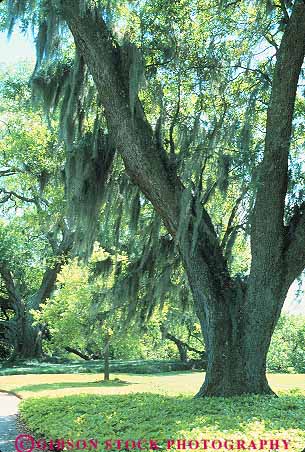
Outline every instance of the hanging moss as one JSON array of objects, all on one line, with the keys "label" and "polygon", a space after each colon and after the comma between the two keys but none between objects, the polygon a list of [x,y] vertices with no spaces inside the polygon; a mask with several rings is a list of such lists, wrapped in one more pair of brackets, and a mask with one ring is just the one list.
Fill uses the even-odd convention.
[{"label": "hanging moss", "polygon": [[[161,235],[161,223],[159,218],[154,215],[149,228],[149,237],[143,245],[141,253],[129,263],[127,272],[119,272],[116,276],[116,282],[113,291],[112,298],[126,301],[126,305],[128,305],[128,318],[130,319],[137,313],[143,319],[147,320],[152,314],[155,308],[162,305],[169,295],[179,298],[180,285],[174,286],[171,279],[173,272],[177,269],[179,262],[176,252],[173,239],[168,235]],[[143,234],[144,237],[148,235]]]},{"label": "hanging moss", "polygon": [[118,246],[119,244],[120,235],[121,225],[123,213],[123,200],[121,199],[119,203],[117,212],[116,217],[114,228],[114,242],[115,246]]},{"label": "hanging moss", "polygon": [[32,84],[32,91],[34,100],[37,99],[42,99],[45,110],[47,114],[54,112],[58,106],[60,100],[66,88],[70,78],[72,69],[72,62],[69,60],[64,62],[59,62],[55,65],[47,65],[42,68],[33,75],[31,80]]},{"label": "hanging moss", "polygon": [[[35,5],[35,0],[23,1],[23,3],[27,3],[24,14],[26,10],[30,12],[33,30],[38,24],[38,32],[35,39],[36,45],[36,63],[34,71],[34,75],[39,71],[44,63],[48,64],[55,61],[59,58],[61,47],[62,38],[61,37],[61,33],[64,26],[52,0],[43,0],[40,6],[39,14],[31,13]],[[15,17],[20,18],[20,13]],[[17,4],[22,2],[13,2]],[[27,20],[27,26],[30,21]]]},{"label": "hanging moss", "polygon": [[66,194],[68,205],[68,216],[71,228],[75,231],[75,253],[80,255],[85,258],[89,257],[91,253],[96,234],[99,215],[103,200],[105,187],[107,183],[109,171],[113,160],[114,151],[109,142],[108,136],[98,129],[96,132],[85,137],[73,149],[73,151],[68,153],[65,168]]},{"label": "hanging moss", "polygon": [[166,266],[161,273],[158,279],[158,283],[155,288],[155,291],[154,298],[160,302],[163,303],[167,293],[168,293],[171,287],[171,278],[172,270],[170,266]]},{"label": "hanging moss", "polygon": [[244,119],[238,139],[238,145],[240,149],[241,156],[245,159],[250,155],[250,150],[253,133],[253,124],[255,112],[255,107],[257,99],[258,94],[258,90],[256,88],[251,94],[244,116]]},{"label": "hanging moss", "polygon": [[15,0],[8,0],[7,3],[7,13],[8,11],[7,19],[8,37],[10,37],[13,31],[15,25],[18,20],[23,18],[26,12],[28,7],[30,8],[34,6],[34,1],[22,0],[17,1]]},{"label": "hanging moss", "polygon": [[227,191],[229,184],[229,173],[231,166],[232,161],[232,157],[230,155],[226,154],[222,154],[219,158],[218,165],[218,187],[221,192],[225,194]]},{"label": "hanging moss", "polygon": [[44,54],[47,42],[47,33],[48,29],[47,28],[47,23],[45,19],[41,24],[40,24],[38,33],[36,39],[36,70],[40,67]]},{"label": "hanging moss", "polygon": [[183,243],[185,239],[186,235],[188,231],[190,219],[190,215],[189,215],[191,207],[192,199],[192,195],[190,189],[186,188],[184,189],[181,199],[180,208],[180,214],[178,228],[176,236],[176,243]]},{"label": "hanging moss", "polygon": [[71,151],[73,147],[73,143],[78,141],[81,137],[82,132],[83,114],[83,105],[85,97],[85,92],[84,85],[86,80],[87,72],[84,61],[79,52],[76,52],[73,71],[70,76],[69,84],[67,87],[63,101],[61,115],[61,132],[68,150]]},{"label": "hanging moss", "polygon": [[178,135],[178,146],[180,150],[181,153],[183,153],[187,151],[190,145],[190,134],[189,130],[186,125],[182,124],[180,126],[179,124]]},{"label": "hanging moss", "polygon": [[[75,231],[75,242],[74,253],[87,258],[91,253],[92,245],[96,235],[100,212],[104,199],[104,189],[109,180],[108,176],[114,152],[107,134],[102,132],[101,119],[95,87],[87,83],[88,79],[87,69],[82,58],[77,54],[73,63],[63,64],[56,58],[60,23],[52,8],[56,2],[49,0],[42,0],[46,13],[36,18],[40,25],[36,42],[37,50],[37,64],[33,78],[33,91],[43,98],[46,110],[51,113],[60,108],[61,137],[66,144],[67,159],[64,172],[69,228]],[[123,272],[118,264],[115,270],[116,283],[113,290],[116,300],[128,299],[128,311],[133,314],[141,302],[142,315],[149,318],[158,302],[164,303],[169,291],[174,291],[171,276],[178,262],[173,240],[161,234],[162,226],[160,219],[155,214],[147,228],[149,235],[140,251],[134,248],[135,261],[128,266],[128,272]],[[111,187],[118,184],[115,210],[112,209],[108,227],[112,243],[119,244],[119,233],[122,226],[122,220],[128,222],[126,205],[131,206],[129,224],[131,230],[137,233],[141,209],[141,199],[138,191],[130,191],[130,183],[127,177],[121,177],[119,184],[116,180]],[[134,44],[126,43],[122,48],[122,60],[125,65],[126,85],[129,95],[130,111],[134,115],[139,90],[144,82],[144,68],[141,54]],[[185,127],[185,148],[189,151],[190,143],[199,141],[200,126],[198,114],[193,126]],[[190,192],[186,193],[183,205],[184,218],[180,218],[180,232],[183,236],[188,228],[187,215],[190,204]],[[103,261],[97,264],[96,273],[101,274],[111,271],[112,263]],[[98,1],[78,0],[81,8],[81,14],[87,14],[87,7],[98,5]],[[17,3],[22,11],[30,1],[23,0],[19,2],[8,0],[14,8]],[[113,5],[117,2],[104,0],[103,7],[108,3],[109,7],[108,20],[115,9]],[[156,140],[162,144],[161,133],[162,117],[156,131]],[[86,123],[86,132],[84,132],[84,116],[89,110],[91,116]],[[46,59],[56,63],[56,68],[46,65]],[[96,120],[92,128],[92,118],[96,113]],[[111,189],[108,200],[115,196]],[[107,7],[103,12],[103,17],[107,16]]]},{"label": "hanging moss", "polygon": [[96,262],[94,266],[94,270],[93,271],[94,277],[97,277],[101,275],[109,275],[113,267],[113,262],[110,256],[108,258],[101,261]]},{"label": "hanging moss", "polygon": [[132,116],[133,118],[135,107],[136,101],[139,91],[144,84],[145,78],[145,70],[142,55],[139,49],[135,45],[131,43],[125,38],[122,45],[121,50],[121,57],[123,69],[125,74],[128,74],[129,103]]},{"label": "hanging moss", "polygon": [[203,214],[203,208],[200,196],[197,196],[195,202],[195,212],[196,216],[193,229],[192,235],[191,254],[193,254],[195,250],[197,243],[199,235],[199,226],[200,226]]},{"label": "hanging moss", "polygon": [[192,130],[190,136],[190,142],[194,144],[196,144],[197,140],[198,140],[200,132],[200,119],[201,113],[197,113],[195,118]]},{"label": "hanging moss", "polygon": [[131,233],[135,233],[137,230],[141,207],[139,190],[136,190],[133,198],[131,203],[130,214],[130,219],[129,226]]}]

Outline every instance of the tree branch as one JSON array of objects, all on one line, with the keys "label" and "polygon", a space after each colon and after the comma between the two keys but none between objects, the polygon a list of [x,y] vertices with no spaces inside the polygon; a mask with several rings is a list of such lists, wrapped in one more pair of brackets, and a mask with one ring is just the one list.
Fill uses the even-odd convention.
[{"label": "tree branch", "polygon": [[38,309],[41,303],[51,296],[58,275],[64,263],[64,259],[68,254],[71,250],[73,245],[74,234],[67,233],[64,237],[60,245],[57,250],[57,262],[51,267],[47,268],[44,274],[40,287],[31,299],[30,304],[32,309]]},{"label": "tree branch", "polygon": [[224,236],[221,243],[221,246],[224,250],[226,246],[229,239],[229,237],[233,229],[234,229],[233,224],[240,204],[246,192],[246,190],[244,190],[241,196],[237,199],[233,208],[230,215],[226,229]]},{"label": "tree branch", "polygon": [[272,81],[267,73],[258,68],[250,68],[240,65],[234,65],[230,67],[245,69],[244,70],[247,72],[248,71],[256,73],[261,75],[269,84],[270,85],[272,85]]},{"label": "tree branch", "polygon": [[19,296],[11,273],[2,262],[0,265],[0,273],[4,282],[7,292],[10,298],[15,301]]},{"label": "tree branch", "polygon": [[278,44],[277,44],[275,40],[274,40],[272,35],[268,35],[267,32],[264,36],[264,37],[268,43],[272,45],[276,50],[277,52],[279,49]]},{"label": "tree branch", "polygon": [[5,170],[0,170],[0,177],[5,177],[9,176],[14,175],[17,173],[11,169],[7,169]]},{"label": "tree branch", "polygon": [[85,59],[91,73],[94,79],[104,107],[108,125],[115,145],[123,158],[127,172],[131,178],[141,189],[154,205],[173,235],[178,228],[179,210],[179,197],[183,188],[175,173],[169,171],[166,155],[157,148],[155,144],[153,131],[145,116],[142,105],[136,96],[134,115],[129,102],[129,80],[126,80],[126,68],[124,68],[124,59],[123,52],[114,40],[103,19],[97,11],[88,10],[82,15],[77,4],[71,0],[61,0],[61,11],[74,37],[77,47]]},{"label": "tree branch", "polygon": [[285,30],[278,53],[274,72],[271,97],[267,117],[266,133],[264,157],[260,168],[257,192],[252,224],[251,239],[252,261],[251,271],[256,279],[260,273],[262,277],[261,285],[265,278],[262,273],[268,271],[269,277],[282,277],[278,273],[283,264],[283,253],[285,246],[284,212],[288,178],[288,157],[291,137],[294,108],[298,81],[305,54],[305,5],[297,2],[294,7],[288,24]]},{"label": "tree branch", "polygon": [[286,8],[285,2],[284,0],[280,0],[280,7],[284,15],[284,17],[287,23],[288,23],[290,18],[288,12]]},{"label": "tree branch", "polygon": [[86,355],[80,351],[74,348],[68,346],[64,348],[66,349],[65,350],[70,353],[72,353],[78,356],[87,361],[91,360],[89,359],[91,358],[87,355]]},{"label": "tree branch", "polygon": [[206,354],[205,350],[199,350],[191,346],[185,342],[176,337],[167,331],[166,332],[166,328],[163,326],[161,326],[161,331],[164,336],[164,338],[170,340],[175,343],[178,347],[182,347],[188,350],[188,351],[192,351],[203,356]]},{"label": "tree branch", "polygon": [[2,193],[6,196],[0,201],[2,203],[6,202],[13,197],[15,197],[20,200],[29,203],[35,203],[35,199],[33,198],[29,198],[25,196],[19,194],[14,191],[6,191],[5,189],[1,188],[0,189],[0,193]]},{"label": "tree branch", "polygon": [[239,4],[241,0],[237,0],[230,2],[223,6],[226,8],[227,8],[238,5]]},{"label": "tree branch", "polygon": [[13,310],[14,302],[10,298],[0,297],[0,309],[2,312],[2,313],[7,321],[9,320],[9,317],[7,311],[9,310]]},{"label": "tree branch", "polygon": [[170,157],[174,163],[175,157],[175,145],[173,135],[175,126],[177,122],[179,115],[180,111],[181,93],[181,82],[179,77],[178,88],[178,97],[176,110],[172,119],[170,126],[169,132],[170,152]]},{"label": "tree branch", "polygon": [[305,202],[304,201],[300,207],[297,210],[294,215],[291,219],[286,229],[287,231],[287,237],[288,245],[284,256],[285,262],[285,266],[287,269],[287,285],[290,286],[293,281],[301,274],[305,267]]},{"label": "tree branch", "polygon": [[12,307],[16,312],[20,308],[22,303],[22,299],[17,286],[16,286],[13,275],[3,262],[1,262],[0,265],[0,274],[3,280],[9,297],[12,303]]},{"label": "tree branch", "polygon": [[[80,11],[78,2],[70,0],[59,0],[60,12],[73,34],[77,49],[83,56],[96,85],[104,110],[109,130],[115,146],[123,158],[126,170],[133,181],[151,202],[172,236],[176,237],[182,217],[181,208],[184,198],[183,193],[185,189],[177,175],[176,169],[171,167],[166,153],[160,151],[155,141],[153,131],[145,115],[142,105],[137,95],[134,107],[130,105],[128,72],[124,64],[124,48],[120,48],[113,38],[98,10],[87,9],[84,13]],[[193,196],[191,202],[192,208],[187,221],[188,226],[185,235],[180,237],[177,243],[188,274],[191,285],[196,286],[193,290],[197,292],[202,292],[202,287],[206,286],[206,293],[199,296],[200,300],[205,299],[207,303],[212,303],[216,299],[223,299],[224,287],[228,287],[229,273],[221,250],[216,232],[208,212],[202,207],[199,224],[196,223],[197,212]],[[191,281],[191,273],[194,266],[194,259],[201,270],[200,275]],[[193,247],[193,232],[196,225],[199,239]]]}]

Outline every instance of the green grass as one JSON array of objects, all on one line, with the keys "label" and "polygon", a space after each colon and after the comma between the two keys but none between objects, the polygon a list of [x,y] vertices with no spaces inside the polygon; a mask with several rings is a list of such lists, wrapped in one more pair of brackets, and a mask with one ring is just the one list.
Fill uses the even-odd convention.
[{"label": "green grass", "polygon": [[[73,361],[53,363],[49,362],[40,362],[33,360],[35,361],[20,362],[13,364],[5,362],[0,365],[0,376],[12,375],[35,374],[68,374],[91,373],[99,373],[103,371],[104,365],[103,360],[87,361]],[[190,367],[188,364],[179,361],[159,360],[131,360],[127,361],[117,360],[111,360],[110,367],[111,372],[137,373],[142,374],[147,374],[186,370]]]},{"label": "green grass", "polygon": [[41,437],[50,438],[95,439],[99,441],[100,450],[104,450],[104,442],[108,439],[155,439],[162,448],[166,449],[166,439],[225,439],[235,441],[242,439],[248,444],[252,440],[259,444],[260,439],[271,440],[269,439],[289,440],[289,451],[301,451],[305,445],[305,394],[295,391],[277,398],[252,396],[228,399],[222,398],[194,399],[186,395],[178,396],[144,393],[106,396],[88,395],[71,396],[59,398],[49,398],[29,399],[21,403],[21,416],[27,425],[36,435],[37,439]]},{"label": "green grass", "polygon": [[[103,378],[103,373],[95,374],[37,374],[0,376],[0,389],[8,391],[13,391],[23,398],[51,396],[54,397],[61,397],[67,395],[89,394],[104,395],[126,394],[142,392],[156,393],[160,394],[173,396],[181,394],[186,395],[194,395],[198,390],[202,383],[204,376],[203,372],[195,371],[186,371],[182,372],[172,372],[144,375],[134,374],[112,373],[110,382],[106,384],[102,382]],[[295,388],[305,391],[305,374],[269,374],[268,377],[271,387],[275,392],[291,390]]]},{"label": "green grass", "polygon": [[229,399],[207,399],[195,400],[191,397],[196,393],[203,381],[203,372],[189,371],[140,375],[136,374],[112,374],[110,382],[102,382],[103,374],[49,374],[0,376],[0,389],[15,392],[24,399],[21,406],[22,417],[29,428],[35,433],[36,437],[57,438],[68,437],[78,439],[94,438],[100,441],[102,451],[106,438],[139,438],[158,439],[163,448],[165,439],[211,439],[250,440],[267,439],[290,440],[289,451],[301,452],[305,445],[305,374],[269,374],[268,379],[272,388],[279,394],[279,398],[265,397],[245,397]]}]

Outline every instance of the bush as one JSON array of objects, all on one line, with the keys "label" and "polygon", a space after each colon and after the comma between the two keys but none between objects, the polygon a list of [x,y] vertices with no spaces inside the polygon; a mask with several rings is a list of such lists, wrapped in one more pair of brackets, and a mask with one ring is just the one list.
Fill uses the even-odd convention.
[{"label": "bush", "polygon": [[288,315],[283,315],[279,320],[273,335],[267,359],[267,368],[269,372],[292,373],[305,373],[305,317]]},{"label": "bush", "polygon": [[3,341],[0,341],[0,361],[4,361],[9,359],[11,356],[13,349],[10,345]]}]

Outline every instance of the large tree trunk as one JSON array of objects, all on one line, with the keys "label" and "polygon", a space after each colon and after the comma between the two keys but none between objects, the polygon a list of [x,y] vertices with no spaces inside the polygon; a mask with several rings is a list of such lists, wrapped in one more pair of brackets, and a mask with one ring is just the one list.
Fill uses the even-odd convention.
[{"label": "large tree trunk", "polygon": [[15,355],[17,359],[37,359],[41,358],[43,354],[42,347],[42,340],[41,333],[40,329],[36,326],[32,325],[33,320],[31,315],[24,314],[26,315],[21,319],[16,319],[17,325],[22,325],[22,331],[18,330],[17,345],[15,351]]},{"label": "large tree trunk", "polygon": [[[212,340],[205,380],[196,397],[205,396],[227,396],[247,394],[264,394],[269,395],[274,394],[270,387],[266,378],[266,357],[270,341],[270,331],[265,331],[260,337],[258,342],[256,337],[254,332],[250,330],[242,335],[239,341],[230,342],[231,336],[223,333],[222,330],[213,325],[208,332]],[[264,348],[259,348],[259,353],[254,353],[258,350],[257,343],[261,341],[265,343]],[[217,349],[217,353],[212,352]]]},{"label": "large tree trunk", "polygon": [[[262,265],[254,278],[249,277],[247,283],[239,279],[234,280],[218,270],[215,275],[209,275],[203,261],[203,250],[198,246],[195,253],[191,254],[189,250],[190,245],[186,245],[181,251],[184,258],[184,264],[193,295],[196,312],[200,322],[206,346],[208,362],[205,381],[197,395],[220,396],[240,395],[245,393],[264,394],[273,394],[266,378],[266,361],[272,335],[278,319],[290,285],[285,277],[285,267],[276,265],[271,268],[267,269]],[[215,262],[214,268],[218,268]]]},{"label": "large tree trunk", "polygon": [[[11,358],[12,360],[19,359],[41,358],[42,354],[42,335],[39,326],[33,326],[33,318],[29,311],[32,309],[39,309],[39,307],[51,294],[54,288],[57,276],[64,262],[63,257],[67,255],[71,248],[73,243],[73,234],[66,234],[57,249],[57,261],[54,266],[46,269],[40,286],[37,292],[29,299],[23,300],[18,285],[15,281],[12,273],[4,264],[0,265],[0,273],[5,283],[6,289],[11,302],[12,309],[15,313],[15,317],[5,322],[3,326],[6,331],[6,341],[15,348]],[[5,329],[5,323],[7,323],[7,327]]]},{"label": "large tree trunk", "polygon": [[21,301],[15,309],[15,317],[11,320],[9,322],[10,327],[8,331],[7,342],[15,348],[11,356],[10,360],[13,361],[21,359],[39,359],[42,355],[42,341],[40,329],[36,326],[32,326],[33,319],[31,315],[27,312],[24,304]]},{"label": "large tree trunk", "polygon": [[[266,359],[275,322],[273,317],[268,318],[264,309],[256,316],[248,316],[245,310],[246,304],[245,298],[236,295],[225,308],[221,302],[215,303],[213,309],[208,309],[199,313],[202,327],[207,344],[208,364],[204,383],[196,396],[224,396],[239,395],[247,393],[260,394],[273,394],[266,378]],[[261,292],[261,296],[265,295]]]},{"label": "large tree trunk", "polygon": [[[195,209],[191,211],[187,236],[179,237],[178,245],[194,298],[196,311],[201,323],[208,355],[208,367],[205,382],[198,395],[227,396],[246,393],[267,394],[272,393],[266,379],[266,357],[271,337],[289,286],[302,270],[305,263],[305,250],[302,242],[305,238],[305,213],[301,211],[295,228],[295,219],[287,229],[283,222],[287,182],[288,156],[293,112],[297,85],[305,50],[305,3],[296,1],[278,53],[267,123],[265,153],[261,168],[251,234],[252,264],[248,287],[230,277],[226,261],[210,218],[203,206],[197,246],[192,250],[192,233],[197,215]],[[137,98],[134,112],[129,104],[128,81],[123,67],[119,48],[98,11],[87,10],[84,14],[73,0],[61,0],[60,4],[62,14],[73,34],[78,51],[82,54],[94,79],[104,108],[108,126],[116,146],[123,158],[128,174],[152,203],[172,236],[177,237],[184,188],[175,171],[169,167],[166,154],[155,142],[152,130],[146,119],[141,103]]]},{"label": "large tree trunk", "polygon": [[10,302],[10,308],[15,313],[14,317],[3,322],[2,323],[4,330],[4,338],[7,343],[11,345],[14,349],[12,354],[10,360],[34,358],[39,358],[42,354],[42,349],[41,336],[39,328],[32,325],[33,319],[20,293],[18,286],[15,281],[13,275],[10,271],[3,263],[0,267],[0,273],[4,281]]},{"label": "large tree trunk", "polygon": [[38,325],[34,326],[33,323],[34,319],[28,310],[33,309],[38,309],[41,303],[45,301],[47,297],[49,297],[55,285],[57,275],[62,265],[61,263],[54,266],[56,267],[47,269],[45,273],[40,287],[37,293],[32,298],[25,303],[21,298],[15,297],[19,300],[15,304],[15,314],[14,321],[15,325],[14,352],[12,356],[12,360],[21,359],[37,359],[41,358],[43,354],[42,345],[42,336],[41,331]]}]

